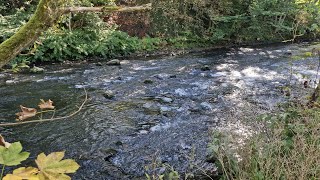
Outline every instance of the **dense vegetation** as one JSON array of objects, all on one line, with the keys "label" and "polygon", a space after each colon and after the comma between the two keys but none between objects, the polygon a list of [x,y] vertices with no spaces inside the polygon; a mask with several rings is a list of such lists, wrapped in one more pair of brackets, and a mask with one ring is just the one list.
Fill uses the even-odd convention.
[{"label": "dense vegetation", "polygon": [[[170,46],[180,48],[210,46],[220,44],[237,44],[261,42],[278,42],[317,38],[319,34],[319,3],[315,1],[299,0],[273,0],[269,1],[259,0],[243,0],[239,1],[231,0],[223,1],[201,0],[183,0],[163,1],[157,0],[152,2],[153,8],[150,14],[151,27],[148,33],[150,37],[140,39],[126,35],[126,33],[117,31],[115,26],[108,25],[102,21],[104,14],[90,13],[85,14],[81,13],[63,16],[50,31],[43,33],[42,37],[35,42],[33,46],[23,52],[16,60],[25,60],[33,62],[75,60],[82,59],[86,57],[113,57],[141,51],[150,51]],[[19,27],[27,21],[34,10],[38,1],[21,1],[10,1],[0,4],[1,13],[0,20],[0,43],[16,32]],[[116,3],[109,0],[84,0],[80,1],[71,1],[70,6],[99,6]]]}]

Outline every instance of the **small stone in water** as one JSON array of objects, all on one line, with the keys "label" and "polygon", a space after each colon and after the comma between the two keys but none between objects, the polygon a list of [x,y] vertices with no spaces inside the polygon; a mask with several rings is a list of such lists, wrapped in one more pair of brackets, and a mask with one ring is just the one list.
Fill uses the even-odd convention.
[{"label": "small stone in water", "polygon": [[179,88],[175,90],[175,93],[179,95],[180,96],[186,96],[189,94],[183,89]]},{"label": "small stone in water", "polygon": [[173,100],[172,98],[164,97],[159,97],[160,102],[166,103],[170,103],[174,101]]},{"label": "small stone in water", "polygon": [[115,59],[108,61],[106,64],[106,65],[111,66],[117,66],[121,65],[120,60],[116,59]]},{"label": "small stone in water", "polygon": [[98,62],[94,65],[98,66],[102,66],[102,63],[100,62]]},{"label": "small stone in water", "polygon": [[210,69],[211,68],[207,65],[203,65],[205,66],[201,67],[201,70],[204,71],[209,71]]},{"label": "small stone in water", "polygon": [[163,106],[161,107],[160,108],[161,112],[167,112],[172,110],[170,109],[172,108]]},{"label": "small stone in water", "polygon": [[152,84],[154,82],[152,80],[148,79],[144,81],[144,84]]},{"label": "small stone in water", "polygon": [[140,129],[139,134],[148,134],[148,131],[146,130],[141,130]]},{"label": "small stone in water", "polygon": [[108,90],[104,92],[103,95],[106,99],[110,99],[114,98],[115,95],[112,91]]},{"label": "small stone in water", "polygon": [[200,105],[202,109],[207,110],[212,110],[212,105],[211,104],[206,102],[202,102]]},{"label": "small stone in water", "polygon": [[44,68],[42,68],[34,66],[34,67],[30,69],[30,73],[43,73],[44,72]]},{"label": "small stone in water", "polygon": [[103,159],[106,161],[110,161],[110,157],[111,158],[117,154],[117,150],[113,149],[109,148],[111,149],[107,149],[103,150],[102,149],[103,153],[107,156]]}]

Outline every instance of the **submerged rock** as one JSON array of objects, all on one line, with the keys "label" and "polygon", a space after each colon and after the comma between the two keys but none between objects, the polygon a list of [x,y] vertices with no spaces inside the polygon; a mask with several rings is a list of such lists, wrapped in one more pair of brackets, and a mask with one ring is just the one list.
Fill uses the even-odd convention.
[{"label": "submerged rock", "polygon": [[100,62],[98,62],[94,65],[98,66],[102,66],[102,63]]},{"label": "submerged rock", "polygon": [[212,110],[213,108],[211,104],[207,102],[202,102],[200,105],[202,109],[207,110]]},{"label": "submerged rock", "polygon": [[102,152],[105,156],[104,160],[106,161],[110,161],[110,158],[114,157],[117,153],[117,150],[110,148],[105,149],[101,150]]},{"label": "submerged rock", "polygon": [[28,71],[31,73],[36,73],[34,74],[43,73],[44,72],[44,68],[40,68],[40,67],[35,66]]},{"label": "submerged rock", "polygon": [[207,65],[205,65],[201,67],[201,70],[204,71],[210,71],[210,67]]},{"label": "submerged rock", "polygon": [[115,97],[115,93],[109,90],[108,90],[104,92],[103,95],[106,99],[111,99]]},{"label": "submerged rock", "polygon": [[154,82],[152,80],[148,79],[146,81],[145,79],[143,83],[146,84],[152,84]]},{"label": "submerged rock", "polygon": [[157,97],[157,100],[158,98],[160,102],[165,103],[169,103],[173,102],[173,99],[168,97]]}]

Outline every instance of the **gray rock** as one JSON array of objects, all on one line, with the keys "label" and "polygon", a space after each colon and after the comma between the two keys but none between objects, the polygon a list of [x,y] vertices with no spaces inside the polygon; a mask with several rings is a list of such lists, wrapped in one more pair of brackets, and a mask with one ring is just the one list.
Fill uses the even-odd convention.
[{"label": "gray rock", "polygon": [[152,77],[154,77],[160,80],[163,80],[168,78],[171,76],[169,74],[161,73],[162,74],[157,74]]},{"label": "gray rock", "polygon": [[173,101],[173,99],[168,97],[157,97],[156,100],[157,98],[160,102],[165,103],[172,103]]},{"label": "gray rock", "polygon": [[209,71],[210,69],[211,68],[207,65],[205,65],[201,67],[201,70],[204,71]]},{"label": "gray rock", "polygon": [[146,80],[144,80],[144,84],[152,84],[154,82],[152,80],[148,79]]},{"label": "gray rock", "polygon": [[100,62],[98,62],[94,65],[98,66],[102,66],[102,63]]},{"label": "gray rock", "polygon": [[115,97],[115,96],[114,92],[113,92],[109,90],[108,90],[104,92],[103,95],[106,99],[111,99]]},{"label": "gray rock", "polygon": [[175,93],[180,96],[186,96],[189,94],[183,89],[179,88],[175,90]]},{"label": "gray rock", "polygon": [[168,112],[172,110],[172,108],[165,106],[161,106],[163,107],[160,107],[161,112]]},{"label": "gray rock", "polygon": [[148,134],[148,131],[146,130],[141,130],[140,129],[139,134]]},{"label": "gray rock", "polygon": [[120,60],[116,59],[115,59],[108,61],[106,64],[106,65],[111,66],[117,66],[121,65]]},{"label": "gray rock", "polygon": [[36,73],[34,74],[43,73],[44,72],[44,68],[42,68],[34,66],[34,67],[29,70],[30,73]]},{"label": "gray rock", "polygon": [[202,102],[200,105],[202,109],[207,110],[212,110],[213,109],[211,104],[206,102]]}]

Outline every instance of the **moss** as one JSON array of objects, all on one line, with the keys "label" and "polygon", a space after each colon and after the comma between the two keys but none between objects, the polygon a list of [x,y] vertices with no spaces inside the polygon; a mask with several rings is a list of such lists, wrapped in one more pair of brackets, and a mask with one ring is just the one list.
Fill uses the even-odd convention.
[{"label": "moss", "polygon": [[12,59],[16,56],[25,48],[29,46],[39,37],[41,33],[49,28],[60,15],[59,11],[57,11],[57,5],[59,5],[56,0],[40,0],[37,7],[36,11],[29,21],[25,25],[20,28],[18,32],[8,39],[1,44],[0,45],[0,68],[6,64]]}]

